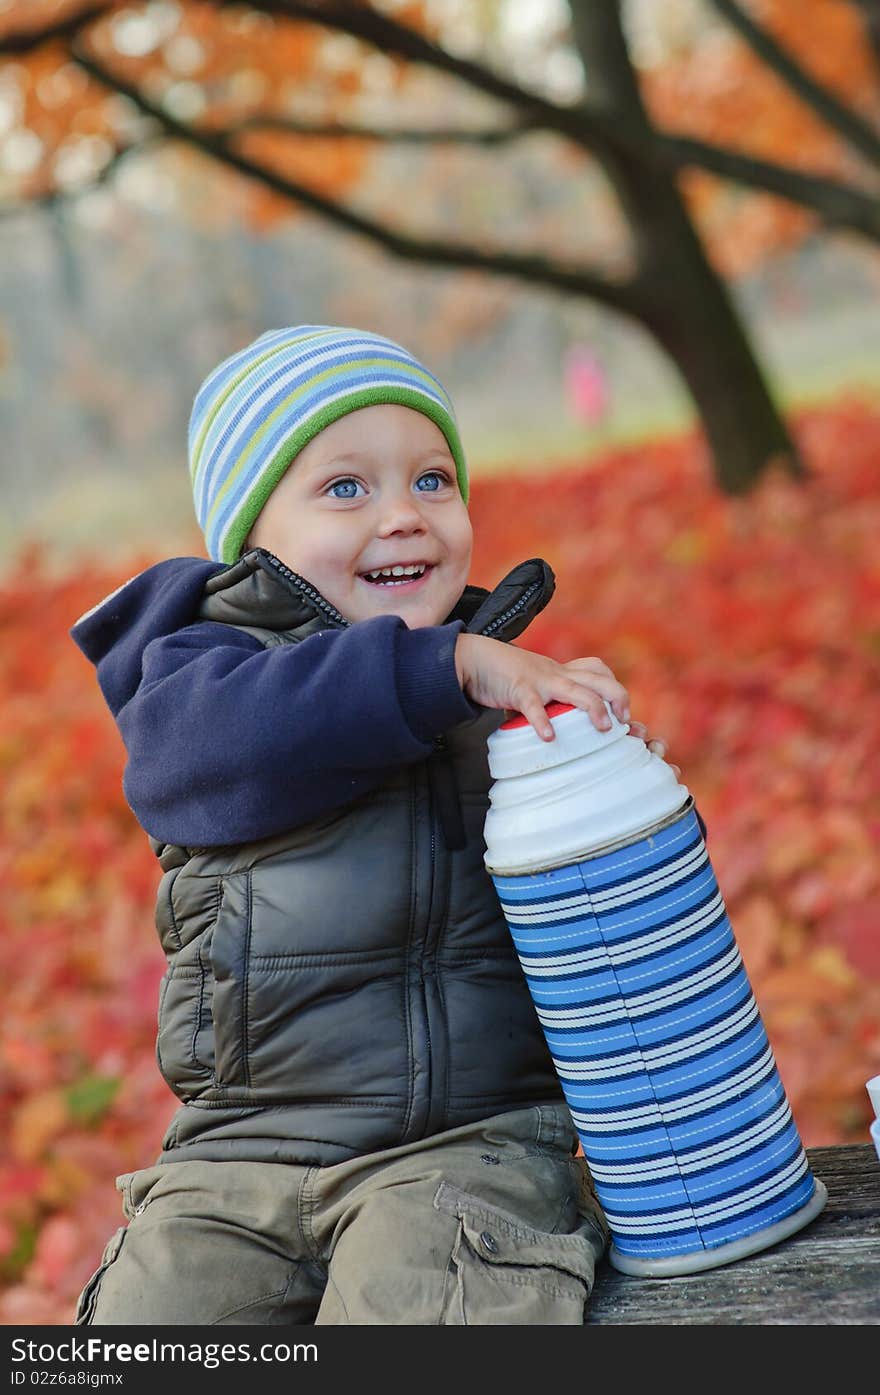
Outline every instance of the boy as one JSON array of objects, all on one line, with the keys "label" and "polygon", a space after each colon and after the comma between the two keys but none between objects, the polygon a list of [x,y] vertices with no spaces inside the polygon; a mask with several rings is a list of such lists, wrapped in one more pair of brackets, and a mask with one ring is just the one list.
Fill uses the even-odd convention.
[{"label": "boy", "polygon": [[158,1066],[181,1101],[155,1165],[117,1179],[128,1224],[114,1234],[77,1307],[77,1324],[581,1323],[607,1232],[494,890],[483,866],[482,828],[488,801],[487,737],[512,709],[524,713],[544,739],[554,739],[544,706],[554,699],[575,704],[607,727],[606,700],[628,721],[627,693],[599,659],[560,663],[509,644],[553,595],[552,572],[540,559],[521,563],[491,594],[468,584],[471,549],[466,466],[451,405],[439,382],[399,344],[349,328],[303,326],[268,333],[217,367],[197,394],[189,428],[195,509],[212,559],[169,558],[134,578],[76,622],[70,634],[93,664],[128,751],[123,789],[163,868],[155,921],[169,960],[159,1003]]}]

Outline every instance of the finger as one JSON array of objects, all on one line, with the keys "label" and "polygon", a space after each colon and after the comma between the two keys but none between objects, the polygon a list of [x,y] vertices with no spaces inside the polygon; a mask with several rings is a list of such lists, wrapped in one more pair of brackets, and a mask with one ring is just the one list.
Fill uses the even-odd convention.
[{"label": "finger", "polygon": [[523,696],[519,702],[517,710],[527,719],[541,739],[549,742],[555,739],[555,731],[547,714],[545,704],[541,697],[536,693],[532,692]]},{"label": "finger", "polygon": [[599,730],[606,731],[610,729],[611,725],[603,695],[590,688],[586,688],[580,685],[572,685],[571,694],[564,699],[587,713],[595,727]]},{"label": "finger", "polygon": [[[582,678],[571,674],[571,680],[578,688],[598,694],[609,702],[619,720],[627,722],[630,716],[628,690],[614,678],[600,673],[584,673]],[[583,704],[577,699],[568,699],[575,701],[579,707]]]},{"label": "finger", "polygon": [[585,658],[578,658],[569,661],[563,665],[563,667],[575,669],[582,669],[586,671],[599,673],[609,676],[614,677],[612,669],[603,661],[596,657],[589,657]]},{"label": "finger", "polygon": [[647,742],[648,749],[662,758],[665,755],[667,748],[666,742],[661,739],[654,739]]},{"label": "finger", "polygon": [[[545,705],[554,702],[558,702],[579,708],[587,713],[596,727],[601,730],[608,730],[611,724],[607,712],[603,695],[564,676],[561,671],[539,684],[538,691],[539,700]],[[528,715],[525,704],[533,698],[533,691],[529,690],[521,699],[518,691],[514,697],[524,715]],[[540,732],[540,724],[530,718],[534,727]]]},{"label": "finger", "polygon": [[563,671],[568,679],[582,686],[593,688],[609,698],[616,697],[628,696],[627,689],[611,674],[564,666]]},{"label": "finger", "polygon": [[647,728],[644,723],[636,721],[630,721],[629,726],[629,734],[644,740],[647,736]]},{"label": "finger", "polygon": [[[596,658],[573,660],[563,666],[579,681],[590,687],[600,690],[611,703],[618,719],[622,721],[628,721],[630,716],[628,691],[616,678],[609,666]],[[607,687],[609,683],[614,686]]]}]

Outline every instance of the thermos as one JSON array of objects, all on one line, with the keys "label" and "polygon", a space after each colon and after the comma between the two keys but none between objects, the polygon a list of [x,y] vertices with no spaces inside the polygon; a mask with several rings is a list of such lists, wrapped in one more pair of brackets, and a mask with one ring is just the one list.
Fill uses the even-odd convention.
[{"label": "thermos", "polygon": [[610,1262],[625,1273],[656,1277],[691,1273],[735,1261],[790,1236],[818,1215],[828,1198],[823,1184],[813,1178],[721,896],[689,791],[669,767],[608,710],[611,729],[599,732],[585,712],[557,702],[547,708],[556,739],[544,743],[523,716],[506,721],[489,739],[490,803],[485,825],[486,865],[494,883],[611,1233]]},{"label": "thermos", "polygon": [[880,1074],[869,1079],[866,1086],[875,1116],[870,1125],[870,1136],[880,1160]]}]

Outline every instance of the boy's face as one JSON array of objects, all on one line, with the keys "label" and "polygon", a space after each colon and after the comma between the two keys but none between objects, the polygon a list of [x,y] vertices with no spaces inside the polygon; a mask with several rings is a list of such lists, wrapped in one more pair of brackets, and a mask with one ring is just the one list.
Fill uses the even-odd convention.
[{"label": "boy's face", "polygon": [[[472,550],[472,528],[459,490],[454,462],[442,431],[423,413],[398,405],[381,404],[354,410],[322,430],[303,448],[264,506],[245,545],[264,547],[309,581],[351,622],[388,614],[400,616],[409,628],[441,624],[456,604],[468,580]],[[369,579],[379,568],[420,566],[418,576]]]}]

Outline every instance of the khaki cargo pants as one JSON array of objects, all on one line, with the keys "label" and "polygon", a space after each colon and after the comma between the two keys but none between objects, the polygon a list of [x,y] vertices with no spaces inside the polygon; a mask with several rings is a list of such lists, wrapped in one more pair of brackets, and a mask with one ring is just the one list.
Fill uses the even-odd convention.
[{"label": "khaki cargo pants", "polygon": [[507,1113],[408,1145],[324,1167],[254,1162],[185,1161],[151,1167],[116,1179],[129,1224],[116,1232],[80,1298],[75,1320],[78,1325],[128,1324],[259,1325],[348,1324],[486,1325],[491,1324],[581,1324],[608,1232],[583,1159],[571,1155],[577,1141],[566,1108],[554,1105]]}]

